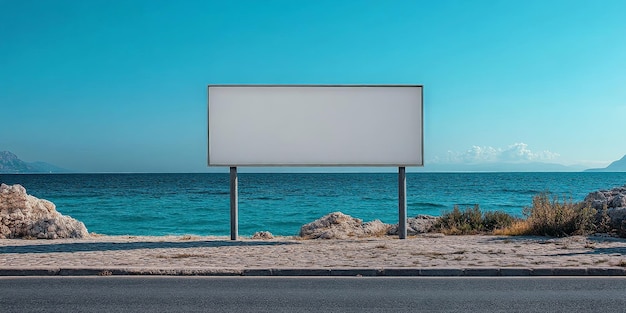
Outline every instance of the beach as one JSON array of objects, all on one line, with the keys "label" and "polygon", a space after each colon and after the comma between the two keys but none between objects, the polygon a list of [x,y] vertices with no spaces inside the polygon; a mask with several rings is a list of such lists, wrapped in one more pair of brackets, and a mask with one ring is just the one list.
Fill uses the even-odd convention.
[{"label": "beach", "polygon": [[53,275],[92,274],[230,274],[239,275],[255,273],[259,275],[280,273],[329,275],[338,269],[347,273],[381,275],[393,273],[419,274],[442,270],[449,275],[470,272],[503,275],[507,273],[521,275],[556,275],[559,269],[566,273],[582,275],[626,275],[626,239],[597,236],[577,236],[562,238],[536,237],[510,237],[477,235],[465,236],[447,236],[439,234],[425,234],[401,240],[396,237],[384,237],[342,240],[304,240],[293,237],[280,237],[268,240],[243,239],[233,242],[224,237],[176,236],[106,236],[92,235],[84,239],[35,240],[11,239],[0,240],[0,275],[12,275],[46,273]]}]

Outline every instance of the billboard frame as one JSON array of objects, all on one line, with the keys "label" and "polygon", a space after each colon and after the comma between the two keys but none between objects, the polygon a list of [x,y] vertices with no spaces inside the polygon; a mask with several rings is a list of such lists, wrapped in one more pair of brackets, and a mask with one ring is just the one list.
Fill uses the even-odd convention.
[{"label": "billboard frame", "polygon": [[[398,166],[398,235],[399,239],[405,239],[407,236],[407,226],[406,222],[407,218],[406,177],[406,166],[415,166],[420,167],[424,165],[424,86],[420,84],[381,84],[377,85],[373,84],[310,84],[209,84],[207,88],[207,160],[208,166],[228,166],[230,170],[230,216],[231,240],[238,240],[238,181],[237,166],[290,167],[302,166],[313,167],[380,167],[385,167]],[[301,164],[232,164],[211,164],[211,146],[210,141],[211,137],[210,120],[210,91],[211,87],[357,87],[405,87],[420,88],[420,144],[420,162],[416,163],[394,164],[342,164],[328,164],[330,163],[318,164],[309,163]]]}]

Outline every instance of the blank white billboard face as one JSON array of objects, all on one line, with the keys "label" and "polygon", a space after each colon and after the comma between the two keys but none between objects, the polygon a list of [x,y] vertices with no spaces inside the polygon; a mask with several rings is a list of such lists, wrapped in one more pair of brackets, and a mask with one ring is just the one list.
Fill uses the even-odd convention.
[{"label": "blank white billboard face", "polygon": [[252,85],[209,85],[208,90],[208,166],[423,166],[423,133],[422,86],[320,86],[278,85],[274,86]]}]

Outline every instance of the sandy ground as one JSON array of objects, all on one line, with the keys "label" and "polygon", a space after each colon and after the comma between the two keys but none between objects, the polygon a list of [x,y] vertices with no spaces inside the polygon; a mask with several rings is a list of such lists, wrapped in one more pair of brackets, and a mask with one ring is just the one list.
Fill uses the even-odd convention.
[{"label": "sandy ground", "polygon": [[121,236],[96,236],[86,239],[35,240],[5,239],[0,241],[0,268],[97,267],[208,268],[239,268],[252,269],[275,268],[448,268],[529,267],[533,268],[552,267],[626,267],[626,239],[593,236],[589,237],[578,236],[565,238],[477,236],[445,236],[438,234],[428,234],[401,240],[393,237],[345,240],[303,240],[287,237],[265,240],[244,239],[237,241],[231,241],[224,237],[171,236],[157,237]]}]

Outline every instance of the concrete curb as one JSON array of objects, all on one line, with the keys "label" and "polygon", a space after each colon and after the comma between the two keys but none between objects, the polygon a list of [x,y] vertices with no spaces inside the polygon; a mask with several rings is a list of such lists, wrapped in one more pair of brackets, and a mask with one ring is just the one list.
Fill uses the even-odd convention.
[{"label": "concrete curb", "polygon": [[543,276],[626,276],[626,268],[609,267],[605,268],[584,268],[580,267],[564,268],[389,268],[383,269],[361,268],[290,268],[256,269],[204,268],[137,268],[0,268],[0,276],[109,276],[132,275],[183,276],[244,276],[251,277],[274,276],[310,276],[327,277],[331,276],[356,277],[510,277]]}]

